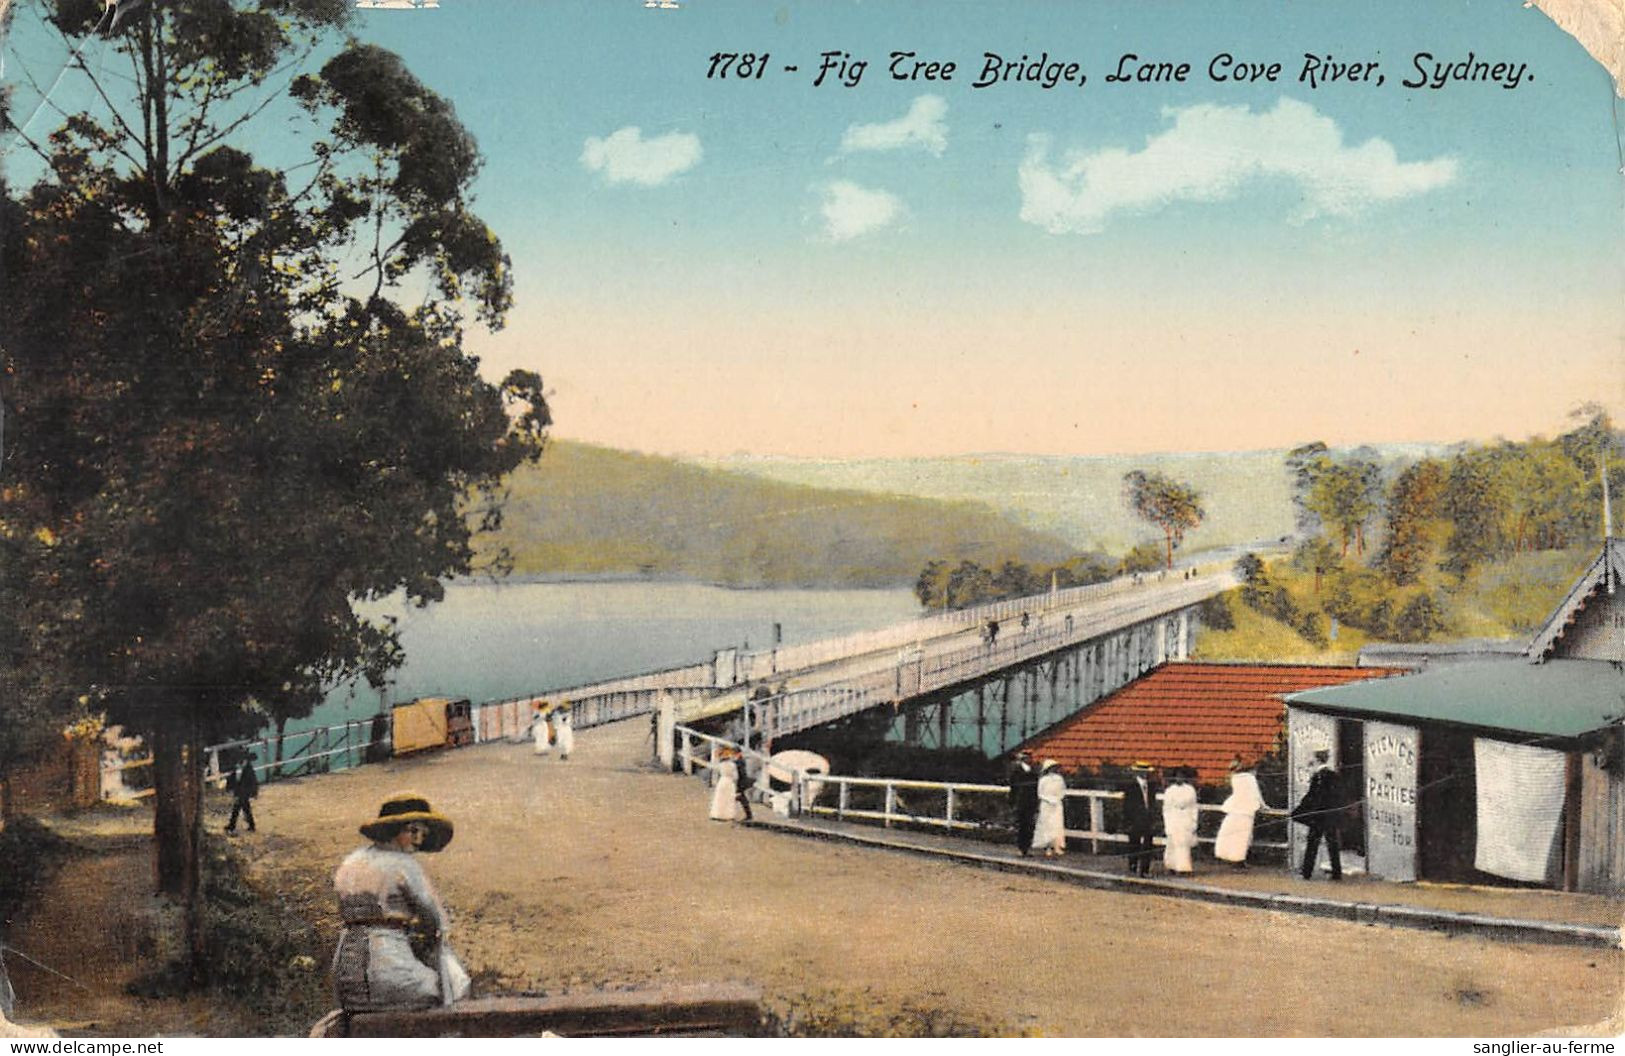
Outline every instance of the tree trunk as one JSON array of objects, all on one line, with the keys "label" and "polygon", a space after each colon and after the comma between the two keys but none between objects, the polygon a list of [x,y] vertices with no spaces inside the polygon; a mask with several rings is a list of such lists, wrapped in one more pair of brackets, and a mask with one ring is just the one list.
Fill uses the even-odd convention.
[{"label": "tree trunk", "polygon": [[192,961],[186,967],[189,976],[195,968],[202,943],[199,909],[202,784],[200,764],[201,755],[190,706],[164,727],[152,733],[155,803],[154,826],[156,892],[177,901],[183,908],[186,934],[184,948]]},{"label": "tree trunk", "polygon": [[276,719],[276,731],[277,741],[274,753],[275,772],[280,774],[280,768],[284,755],[284,747],[285,727],[289,717],[280,714]]},{"label": "tree trunk", "polygon": [[1166,552],[1166,562],[1165,566],[1168,570],[1172,568],[1172,560],[1173,534],[1171,530],[1165,528]]}]

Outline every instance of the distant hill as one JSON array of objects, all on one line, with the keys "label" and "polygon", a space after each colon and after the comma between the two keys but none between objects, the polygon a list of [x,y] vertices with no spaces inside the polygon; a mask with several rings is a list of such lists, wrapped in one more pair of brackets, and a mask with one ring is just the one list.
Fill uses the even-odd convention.
[{"label": "distant hill", "polygon": [[[1122,476],[1133,469],[1158,471],[1195,486],[1202,494],[1206,513],[1203,525],[1186,535],[1185,553],[1275,540],[1294,531],[1290,482],[1284,463],[1285,449],[1240,452],[1091,456],[1046,456],[1001,454],[843,461],[746,456],[709,460],[702,464],[778,481],[821,487],[867,490],[938,499],[978,499],[1031,530],[1060,536],[1079,549],[1095,549],[1118,555],[1142,540],[1160,539],[1160,531],[1134,518],[1122,499]],[[1444,445],[1394,444],[1372,448],[1381,460],[1401,464],[1446,450]]]},{"label": "distant hill", "polygon": [[910,586],[929,559],[968,560],[987,566],[1011,558],[1028,563],[1058,563],[1078,550],[1055,534],[1019,525],[966,493],[951,500],[876,493],[887,489],[822,488],[567,441],[553,441],[538,464],[513,474],[501,532],[481,542],[484,552],[503,544],[513,556],[517,575],[633,575],[690,579],[733,586]]},{"label": "distant hill", "polygon": [[1170,454],[1084,457],[1009,455],[983,455],[912,459],[812,460],[741,456],[705,463],[715,467],[777,481],[821,487],[868,490],[936,499],[980,499],[1019,524],[1038,532],[1060,536],[1079,549],[1097,549],[1118,555],[1144,539],[1160,539],[1160,531],[1136,519],[1122,500],[1122,476],[1134,468],[1159,471],[1195,486],[1203,495],[1207,515],[1202,525],[1186,537],[1186,552],[1278,538],[1293,531],[1293,512],[1283,450],[1215,454]]}]

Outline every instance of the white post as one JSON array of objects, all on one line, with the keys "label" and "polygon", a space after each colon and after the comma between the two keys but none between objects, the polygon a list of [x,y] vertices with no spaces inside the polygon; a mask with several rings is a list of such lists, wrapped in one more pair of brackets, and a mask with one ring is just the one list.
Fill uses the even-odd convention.
[{"label": "white post", "polygon": [[[1100,796],[1089,796],[1090,828],[1092,833],[1099,834],[1104,830],[1104,804]],[[1100,854],[1100,842],[1098,838],[1091,838],[1091,853]]]},{"label": "white post", "polygon": [[895,787],[889,781],[885,786],[884,825],[887,829],[891,827],[896,800]]},{"label": "white post", "polygon": [[662,692],[657,704],[656,739],[657,754],[665,771],[670,772],[673,767],[673,759],[675,716],[675,703],[670,693]]},{"label": "white post", "polygon": [[688,775],[693,774],[693,748],[689,732],[685,729],[681,736],[681,753],[683,772]]},{"label": "white post", "polygon": [[838,819],[843,820],[849,804],[849,783],[844,779],[839,782],[837,813]]},{"label": "white post", "polygon": [[946,789],[946,820],[948,823],[946,828],[951,831],[953,827],[955,808],[955,789],[951,786]]}]

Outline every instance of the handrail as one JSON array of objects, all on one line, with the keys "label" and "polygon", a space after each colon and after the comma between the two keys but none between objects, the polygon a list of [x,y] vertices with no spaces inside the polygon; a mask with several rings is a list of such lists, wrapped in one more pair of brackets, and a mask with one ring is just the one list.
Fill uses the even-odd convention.
[{"label": "handrail", "polygon": [[[959,795],[995,795],[1008,798],[1011,786],[1005,785],[811,773],[794,767],[782,767],[791,772],[794,791],[790,807],[793,813],[832,815],[841,821],[850,818],[881,821],[887,828],[896,823],[930,825],[950,829],[1011,829],[1007,822],[970,821],[953,816]],[[730,740],[678,724],[674,729],[680,740],[680,756],[685,774],[692,774],[696,766],[708,770],[715,769],[717,751],[730,747],[767,762],[770,757]],[[1065,799],[1083,799],[1089,802],[1090,822],[1089,829],[1063,829],[1067,839],[1087,840],[1097,854],[1102,843],[1127,843],[1128,835],[1105,830],[1104,824],[1104,802],[1123,798],[1121,789],[1081,788],[1064,790]],[[942,791],[944,795],[943,815],[923,815],[899,808],[898,790]],[[851,787],[879,788],[885,792],[882,810],[855,808],[850,805]],[[837,804],[829,807],[810,800],[805,791],[816,782],[823,789],[835,787]],[[1265,806],[1257,814],[1270,819],[1287,819],[1289,811]],[[1288,843],[1253,839],[1251,846],[1279,850],[1288,849]],[[1224,813],[1222,804],[1197,803],[1198,813]],[[711,747],[703,758],[693,750],[695,740]],[[1212,844],[1217,837],[1197,836],[1197,843]],[[1165,844],[1164,837],[1154,837],[1154,844]]]}]

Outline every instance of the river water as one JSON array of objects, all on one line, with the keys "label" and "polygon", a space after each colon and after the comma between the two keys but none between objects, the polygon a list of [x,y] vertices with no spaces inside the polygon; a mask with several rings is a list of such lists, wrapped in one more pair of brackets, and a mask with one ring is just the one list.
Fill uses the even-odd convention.
[{"label": "river water", "polygon": [[[396,599],[364,607],[367,616],[396,615],[406,659],[385,691],[391,703],[423,696],[467,697],[476,703],[710,660],[716,650],[727,647],[769,648],[776,622],[787,645],[884,626],[918,617],[922,612],[911,590],[733,590],[691,583],[611,582],[527,583],[462,582],[448,585],[444,601],[421,610]],[[336,688],[309,719],[289,724],[290,731],[370,716],[379,710],[380,693],[364,683]]]}]

